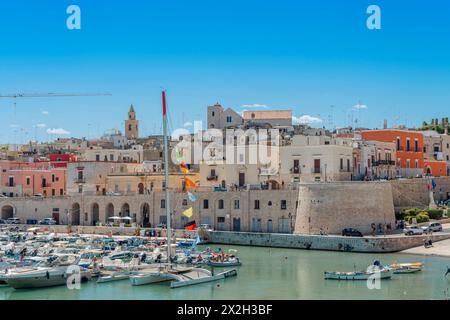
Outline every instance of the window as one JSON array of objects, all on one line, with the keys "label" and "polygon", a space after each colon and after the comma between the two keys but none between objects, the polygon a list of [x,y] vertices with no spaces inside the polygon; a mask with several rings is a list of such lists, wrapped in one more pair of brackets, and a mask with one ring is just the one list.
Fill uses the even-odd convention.
[{"label": "window", "polygon": [[212,113],[212,117],[214,117],[215,116],[215,112],[213,111]]},{"label": "window", "polygon": [[407,139],[406,144],[406,150],[407,152],[411,151],[410,140],[411,139]]},{"label": "window", "polygon": [[56,194],[56,190],[54,189],[52,189],[52,196],[55,196]]},{"label": "window", "polygon": [[82,170],[78,171],[78,180],[81,181],[83,180],[83,175],[84,175]]},{"label": "window", "polygon": [[319,159],[315,159],[314,162],[314,173],[317,173],[315,174],[321,173],[321,160]]},{"label": "window", "polygon": [[400,138],[397,138],[397,150],[401,150],[401,145]]},{"label": "window", "polygon": [[166,203],[165,199],[161,199],[161,208],[164,209],[166,208]]},{"label": "window", "polygon": [[188,204],[188,203],[187,199],[183,199],[182,204],[182,206],[187,206]]},{"label": "window", "polygon": [[224,209],[224,200],[220,199],[218,202],[218,209]]},{"label": "window", "polygon": [[343,164],[343,160],[341,157],[340,162],[340,170],[343,170],[344,168]]},{"label": "window", "polygon": [[114,154],[110,154],[110,161],[114,161]]},{"label": "window", "polygon": [[99,162],[100,160],[100,155],[98,154],[94,157],[96,157],[96,161]]},{"label": "window", "polygon": [[347,171],[350,172],[350,159],[347,159]]},{"label": "window", "polygon": [[208,199],[204,199],[203,202],[203,209],[209,209],[209,200]]},{"label": "window", "polygon": [[272,201],[269,201],[268,204],[269,207],[272,206]]},{"label": "window", "polygon": [[30,182],[30,177],[26,177],[26,184],[29,185],[30,185],[31,181]]},{"label": "window", "polygon": [[234,208],[235,210],[239,210],[240,208],[240,201],[236,199],[235,201],[234,199]]},{"label": "window", "polygon": [[255,200],[254,207],[255,210],[259,210],[260,208],[260,201],[259,200]]},{"label": "window", "polygon": [[60,189],[60,196],[63,196],[64,194],[64,189]]},{"label": "window", "polygon": [[281,210],[286,210],[287,208],[287,201],[285,200],[281,200]]},{"label": "window", "polygon": [[231,123],[232,121],[232,117],[231,116],[227,116],[227,123]]},{"label": "window", "polygon": [[225,223],[225,217],[217,217],[217,223]]},{"label": "window", "polygon": [[415,141],[415,152],[419,152],[419,146],[417,138]]},{"label": "window", "polygon": [[55,182],[55,176],[56,175],[52,174],[52,182]]},{"label": "window", "polygon": [[415,160],[415,168],[418,169],[419,167],[419,160]]}]

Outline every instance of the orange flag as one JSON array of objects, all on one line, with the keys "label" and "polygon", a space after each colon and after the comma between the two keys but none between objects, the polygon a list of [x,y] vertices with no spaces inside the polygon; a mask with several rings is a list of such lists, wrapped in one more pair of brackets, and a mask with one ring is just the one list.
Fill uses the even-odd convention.
[{"label": "orange flag", "polygon": [[196,187],[196,183],[191,180],[187,178],[185,178],[185,184],[187,189],[191,189]]},{"label": "orange flag", "polygon": [[182,172],[185,174],[189,173],[189,169],[187,167],[184,163],[181,163],[180,167]]}]

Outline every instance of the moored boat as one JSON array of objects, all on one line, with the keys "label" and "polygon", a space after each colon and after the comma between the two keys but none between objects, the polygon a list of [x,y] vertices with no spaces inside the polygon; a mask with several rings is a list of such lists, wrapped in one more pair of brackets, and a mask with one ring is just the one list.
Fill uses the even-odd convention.
[{"label": "moored boat", "polygon": [[382,269],[378,271],[365,271],[343,272],[324,272],[324,278],[327,280],[367,280],[376,275],[379,276],[379,279],[391,279],[393,271],[390,269]]}]

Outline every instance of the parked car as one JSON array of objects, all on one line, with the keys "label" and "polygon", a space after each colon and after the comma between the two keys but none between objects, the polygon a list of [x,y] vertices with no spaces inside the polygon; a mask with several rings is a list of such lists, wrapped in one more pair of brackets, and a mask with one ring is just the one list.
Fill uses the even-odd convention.
[{"label": "parked car", "polygon": [[0,220],[0,224],[6,224],[5,220],[1,219]]},{"label": "parked car", "polygon": [[423,229],[425,233],[435,232],[439,232],[443,231],[442,223],[434,222],[429,225],[421,228]]},{"label": "parked car", "polygon": [[425,230],[421,228],[416,226],[412,226],[404,229],[403,231],[406,236],[419,235],[423,235],[424,231]]},{"label": "parked car", "polygon": [[44,219],[39,221],[38,224],[41,225],[55,225],[57,224],[56,220],[55,220],[52,218],[46,218]]},{"label": "parked car", "polygon": [[41,193],[37,193],[33,195],[33,198],[43,198],[44,197]]},{"label": "parked car", "polygon": [[20,224],[21,222],[19,218],[10,218],[6,220],[6,223],[9,224]]},{"label": "parked car", "polygon": [[8,198],[6,195],[0,194],[0,199],[4,199]]},{"label": "parked car", "polygon": [[347,228],[342,231],[342,236],[351,237],[363,237],[363,234],[359,231],[355,229],[351,228]]}]

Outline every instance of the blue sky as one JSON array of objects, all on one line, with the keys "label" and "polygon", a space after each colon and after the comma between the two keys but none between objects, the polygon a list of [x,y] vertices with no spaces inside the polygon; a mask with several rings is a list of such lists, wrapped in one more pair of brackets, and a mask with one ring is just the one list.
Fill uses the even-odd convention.
[{"label": "blue sky", "polygon": [[[0,94],[39,92],[111,92],[113,97],[91,97],[0,100],[0,143],[24,142],[31,138],[48,139],[47,128],[61,128],[70,132],[70,136],[94,137],[113,127],[122,128],[129,104],[135,104],[143,135],[161,132],[160,87],[167,88],[172,128],[181,127],[185,122],[205,119],[206,106],[217,102],[240,111],[243,105],[261,104],[273,108],[292,109],[296,117],[307,115],[323,119],[323,123],[315,125],[328,127],[331,113],[335,127],[350,125],[351,108],[360,101],[369,108],[353,113],[362,126],[381,127],[385,117],[392,124],[420,125],[422,121],[450,115],[450,2],[440,0],[351,0],[341,1],[265,0],[167,0],[163,1],[49,0],[0,1]],[[82,30],[69,31],[66,26],[66,8],[73,3],[79,5],[82,11]],[[382,11],[382,29],[374,31],[366,29],[366,9],[371,4],[379,5]]]}]

